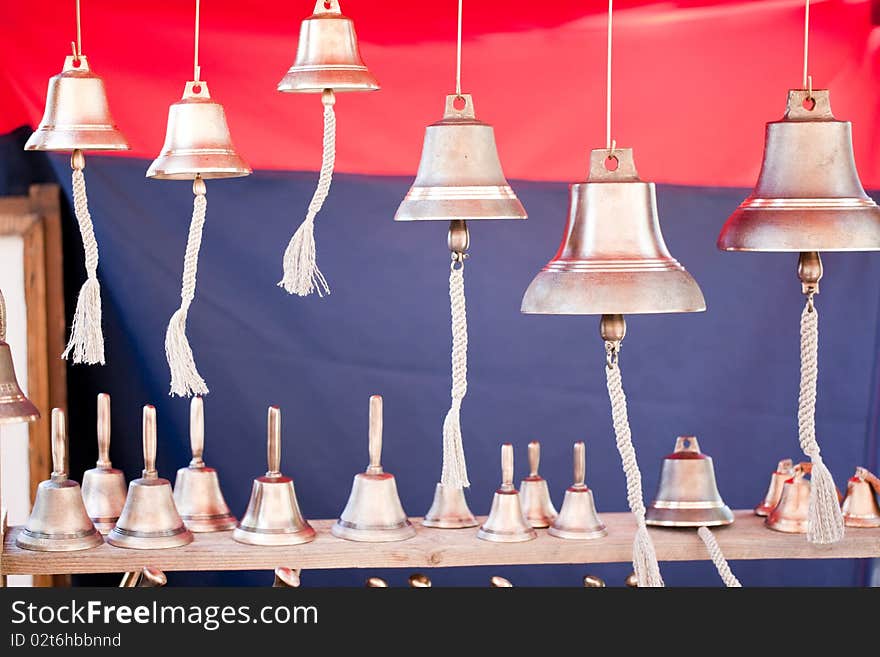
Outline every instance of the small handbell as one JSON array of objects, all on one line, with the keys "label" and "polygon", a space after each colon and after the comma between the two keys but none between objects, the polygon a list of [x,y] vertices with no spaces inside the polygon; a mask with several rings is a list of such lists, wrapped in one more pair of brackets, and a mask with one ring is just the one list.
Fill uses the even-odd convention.
[{"label": "small handbell", "polygon": [[238,523],[230,511],[221,490],[217,470],[206,465],[203,459],[204,441],[204,403],[202,397],[193,397],[190,407],[190,438],[192,453],[192,459],[189,466],[178,470],[174,486],[174,500],[181,517],[189,530],[193,532],[213,532],[233,529]]},{"label": "small handbell", "polygon": [[473,527],[479,524],[475,517],[468,507],[463,488],[446,486],[438,482],[435,488],[435,494],[430,508],[426,514],[422,526],[448,529],[452,529]]},{"label": "small handbell", "polygon": [[0,291],[0,425],[36,421],[40,416],[40,412],[30,400],[26,397],[17,380],[10,346],[6,341],[6,310],[5,299]]},{"label": "small handbell", "polygon": [[778,503],[782,493],[785,482],[793,476],[793,463],[792,459],[784,459],[779,462],[776,470],[771,476],[769,487],[764,499],[754,510],[756,515],[764,517],[768,516]]},{"label": "small handbell", "polygon": [[86,512],[79,484],[67,477],[67,460],[68,444],[65,413],[57,407],[52,412],[51,432],[53,468],[51,478],[39,484],[32,511],[25,527],[17,536],[16,545],[21,548],[38,551],[55,552],[84,550],[103,544],[103,539]]},{"label": "small handbell", "polygon": [[551,535],[562,539],[579,540],[589,540],[603,537],[608,534],[606,528],[598,516],[592,492],[585,484],[585,444],[580,441],[574,444],[574,482],[566,491],[562,507],[559,514],[547,532]]},{"label": "small handbell", "polygon": [[365,472],[355,475],[349,499],[340,517],[331,528],[332,535],[349,540],[371,542],[401,541],[415,536],[416,532],[403,509],[398,494],[394,475],[384,472],[381,461],[383,423],[383,401],[381,396],[374,395],[370,397],[369,418],[369,465]]},{"label": "small handbell", "polygon": [[880,527],[880,508],[876,495],[880,495],[880,479],[864,468],[858,466],[854,476],[848,481],[847,493],[842,506],[845,525],[849,527]]},{"label": "small handbell", "polygon": [[107,537],[107,542],[117,547],[137,549],[158,549],[182,546],[193,542],[193,535],[185,526],[176,508],[170,482],[159,477],[156,467],[157,429],[155,408],[150,404],[143,407],[142,429],[143,433],[144,470],[141,478],[130,482],[126,502],[117,524]]},{"label": "small handbell", "polygon": [[302,544],[314,540],[316,532],[304,518],[299,507],[293,480],[281,474],[281,412],[278,407],[272,406],[268,408],[267,433],[267,453],[268,469],[266,474],[254,480],[251,495],[247,509],[238,526],[233,533],[233,539],[244,544],[270,546]]},{"label": "small handbell", "polygon": [[674,452],[664,458],[657,495],[646,513],[646,524],[655,526],[684,527],[719,526],[731,524],[734,520],[733,513],[723,501],[717,488],[712,458],[701,453],[696,436],[679,436],[676,441]]},{"label": "small handbell", "polygon": [[811,490],[811,481],[804,477],[812,471],[812,464],[808,462],[801,462],[794,467],[793,475],[785,483],[778,503],[765,520],[765,524],[768,528],[785,533],[807,533],[809,526],[809,506]]},{"label": "small handbell", "polygon": [[546,480],[537,473],[540,461],[540,443],[536,441],[531,441],[528,446],[528,452],[530,475],[521,481],[519,496],[524,515],[531,526],[537,528],[545,528],[551,525],[558,515],[550,496],[548,485]]},{"label": "small handbell", "polygon": [[537,533],[524,516],[517,489],[513,486],[513,448],[511,444],[507,443],[502,445],[501,452],[502,474],[502,483],[495,493],[491,509],[488,517],[477,533],[477,537],[484,540],[496,542],[520,542],[527,541],[537,538]]},{"label": "small handbell", "polygon": [[83,476],[82,485],[82,495],[86,509],[95,526],[101,534],[106,534],[112,530],[118,520],[126,501],[127,487],[123,471],[113,468],[109,456],[111,429],[110,396],[104,392],[97,396],[97,436],[99,456],[95,467],[86,471]]}]

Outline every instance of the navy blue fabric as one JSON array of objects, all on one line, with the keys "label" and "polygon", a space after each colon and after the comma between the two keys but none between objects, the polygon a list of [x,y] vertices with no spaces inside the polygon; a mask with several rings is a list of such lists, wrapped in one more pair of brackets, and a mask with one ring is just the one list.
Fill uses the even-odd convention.
[{"label": "navy blue fabric", "polygon": [[[396,475],[403,503],[410,516],[425,513],[440,473],[441,429],[450,394],[447,226],[440,223],[396,224],[391,219],[409,184],[407,179],[339,175],[316,225],[319,263],[333,290],[327,299],[290,297],[277,286],[284,247],[301,220],[316,180],[315,173],[259,172],[247,179],[208,181],[208,209],[194,304],[189,312],[188,334],[206,383],[207,462],[219,470],[227,500],[235,513],[244,512],[253,478],[265,470],[265,407],[277,403],[283,410],[283,470],[295,478],[302,511],[310,518],[336,518],[348,497],[352,476],[365,468],[368,396],[377,392],[385,398],[385,468]],[[699,314],[630,317],[621,360],[635,442],[648,501],[656,489],[661,460],[679,434],[695,434],[714,460],[719,488],[730,507],[750,508],[762,497],[777,459],[800,456],[797,440],[798,326],[802,303],[794,254],[723,254],[714,247],[719,228],[747,190],[659,186],[660,219],[669,249],[701,283],[710,311]],[[518,311],[522,294],[532,277],[554,253],[563,230],[568,200],[566,184],[514,183],[531,217],[525,222],[473,222],[466,273],[469,325],[469,391],[463,407],[463,430],[472,486],[467,497],[475,513],[486,513],[500,476],[499,444],[515,443],[517,478],[526,474],[525,446],[530,439],[542,441],[542,469],[558,505],[571,476],[571,443],[586,440],[588,480],[601,511],[625,511],[625,483],[614,441],[603,372],[604,354],[596,317],[524,316]],[[95,394],[105,390],[113,395],[113,462],[132,478],[140,473],[140,408],[149,402],[159,409],[159,470],[167,479],[188,462],[188,401],[168,396],[168,373],[163,346],[166,323],[179,303],[180,277],[192,202],[190,183],[145,180],[146,161],[89,156],[86,171],[91,210],[100,246],[107,367],[70,367],[71,458],[83,469],[94,461]],[[879,256],[873,253],[824,254],[825,276],[817,302],[821,315],[820,378],[817,422],[820,445],[840,487],[858,464],[877,468]],[[864,561],[734,561],[733,568],[745,585],[848,585],[866,582]],[[435,583],[484,585],[490,574],[506,575],[519,585],[576,585],[587,571],[619,585],[631,568],[621,564],[437,570]],[[69,315],[84,275],[75,221],[67,218],[65,249]],[[706,563],[662,563],[669,585],[719,585],[713,566]],[[269,583],[268,573],[170,574],[172,584]],[[305,572],[306,585],[361,585],[367,571]],[[56,175],[69,196],[69,166],[65,157],[51,156]],[[384,571],[393,582],[402,583],[408,573]]]}]

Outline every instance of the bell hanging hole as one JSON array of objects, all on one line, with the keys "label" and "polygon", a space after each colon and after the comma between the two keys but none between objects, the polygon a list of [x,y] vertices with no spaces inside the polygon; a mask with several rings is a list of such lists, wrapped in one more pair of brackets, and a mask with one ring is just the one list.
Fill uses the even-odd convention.
[{"label": "bell hanging hole", "polygon": [[77,58],[75,58],[72,63],[73,67],[75,68],[79,68],[81,65],[81,60]]},{"label": "bell hanging hole", "polygon": [[685,438],[682,444],[685,449],[689,449],[691,446],[691,441],[689,438]]},{"label": "bell hanging hole", "polygon": [[324,8],[328,10],[332,7],[332,2],[331,4],[330,0],[325,0],[323,4]]},{"label": "bell hanging hole", "polygon": [[805,110],[809,111],[813,111],[816,105],[816,101],[813,97],[807,96],[802,102],[802,106]]},{"label": "bell hanging hole", "polygon": [[617,170],[619,166],[619,161],[615,155],[609,155],[604,161],[604,165],[607,170],[613,172]]},{"label": "bell hanging hole", "polygon": [[457,96],[453,101],[453,106],[455,110],[460,111],[464,110],[466,106],[466,102],[465,98],[461,96]]},{"label": "bell hanging hole", "polygon": [[202,89],[201,85],[199,84],[194,84],[192,88],[193,93],[197,94],[201,93]]}]

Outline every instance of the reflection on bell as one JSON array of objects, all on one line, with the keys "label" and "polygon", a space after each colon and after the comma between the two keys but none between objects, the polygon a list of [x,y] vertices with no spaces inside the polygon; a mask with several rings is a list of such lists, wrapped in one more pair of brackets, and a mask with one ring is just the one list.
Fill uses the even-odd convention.
[{"label": "reflection on bell", "polygon": [[82,485],[82,495],[87,512],[99,532],[105,534],[112,530],[118,520],[125,503],[127,488],[124,475],[121,470],[113,468],[109,456],[111,429],[110,396],[104,392],[97,396],[97,436],[99,456],[95,467],[86,471],[83,476]]},{"label": "reflection on bell", "polygon": [[431,588],[432,586],[431,580],[425,574],[416,573],[411,575],[408,580],[410,588]]},{"label": "reflection on bell", "polygon": [[638,579],[635,573],[633,572],[626,577],[625,582],[626,587],[631,588],[638,588]]},{"label": "reflection on bell", "polygon": [[754,510],[756,515],[764,517],[768,516],[778,503],[781,496],[784,484],[793,475],[793,461],[790,459],[784,459],[779,462],[776,470],[771,476],[770,484],[766,495],[763,501]]},{"label": "reflection on bell", "polygon": [[530,475],[522,480],[520,488],[520,500],[524,515],[531,526],[537,528],[545,528],[552,524],[558,514],[551,500],[547,482],[537,473],[540,461],[540,443],[536,441],[531,441],[528,446],[528,451]]},{"label": "reflection on bell", "polygon": [[275,588],[299,588],[301,583],[299,570],[285,567],[279,567],[274,570],[274,581],[272,587]]},{"label": "reflection on bell", "polygon": [[767,123],[764,154],[760,176],[753,192],[727,220],[718,238],[718,248],[731,251],[783,251],[794,252],[880,250],[880,209],[863,190],[854,161],[850,122],[836,120],[832,114],[828,90],[793,90],[789,90],[785,116],[781,120]]},{"label": "reflection on bell", "polygon": [[467,504],[463,488],[446,487],[441,483],[437,483],[432,504],[422,523],[423,526],[449,529],[473,527],[479,524]]},{"label": "reflection on bell", "polygon": [[566,491],[561,511],[548,531],[550,535],[563,539],[586,540],[600,538],[606,535],[607,531],[605,526],[598,517],[592,492],[585,484],[585,444],[580,441],[574,444],[574,482]]},{"label": "reflection on bell", "polygon": [[[571,185],[569,217],[564,237],[556,255],[532,281],[524,295],[521,308],[522,313],[547,314],[614,314],[696,312],[705,310],[705,301],[698,285],[681,264],[670,255],[663,238],[658,218],[654,183],[644,182],[639,178],[634,163],[632,149],[615,149],[611,159],[606,148],[591,151],[588,182]],[[614,172],[605,167],[610,159],[616,166]]]},{"label": "reflection on bell", "polygon": [[420,162],[415,181],[395,214],[395,221],[437,221],[498,219],[526,219],[527,214],[505,178],[498,155],[492,126],[475,119],[473,100],[469,94],[447,96],[444,116],[442,120],[427,127]]},{"label": "reflection on bell", "polygon": [[388,584],[384,579],[377,577],[369,577],[364,584],[368,588],[388,588]]},{"label": "reflection on bell", "polygon": [[332,535],[349,540],[371,542],[401,541],[412,537],[417,533],[403,510],[398,494],[394,475],[384,472],[381,463],[383,420],[383,401],[381,396],[374,395],[370,397],[369,416],[369,465],[365,472],[355,475],[349,499],[340,517],[331,528]]},{"label": "reflection on bell", "polygon": [[209,532],[229,530],[235,528],[236,520],[229,510],[221,491],[217,471],[205,465],[203,458],[204,442],[204,413],[203,398],[196,396],[191,400],[190,419],[190,439],[192,451],[192,459],[188,467],[178,470],[174,486],[174,499],[179,513],[188,529],[193,532]]},{"label": "reflection on bell", "polygon": [[646,511],[646,521],[648,525],[675,527],[692,527],[728,525],[734,521],[733,513],[723,501],[717,488],[712,458],[701,453],[695,436],[679,436],[676,441],[674,452],[664,458],[656,499]]},{"label": "reflection on bell", "polygon": [[513,484],[513,448],[511,444],[507,443],[502,445],[501,452],[502,474],[502,483],[495,493],[491,509],[488,517],[477,533],[477,537],[484,540],[498,542],[521,542],[535,539],[537,534],[534,528],[529,524],[524,515],[519,499],[519,495]]},{"label": "reflection on bell", "polygon": [[103,80],[91,71],[87,57],[67,55],[62,72],[49,79],[45,111],[39,126],[26,143],[25,150],[55,151],[92,150],[127,150],[130,146],[117,128],[110,113]]},{"label": "reflection on bell", "polygon": [[141,478],[130,482],[126,502],[117,524],[107,537],[107,542],[118,547],[138,549],[157,549],[181,546],[193,542],[193,535],[185,526],[175,506],[170,482],[159,477],[156,468],[157,429],[155,407],[146,404],[143,409],[142,424],[143,434],[144,469]]},{"label": "reflection on bell", "polygon": [[490,586],[493,588],[506,588],[513,587],[513,584],[507,579],[503,577],[499,576],[492,576],[490,579]]},{"label": "reflection on bell", "polygon": [[5,299],[0,291],[0,425],[36,421],[40,416],[39,411],[29,399],[25,396],[18,383],[16,376],[10,347],[6,340],[6,310]]},{"label": "reflection on bell", "polygon": [[238,154],[232,142],[223,106],[212,99],[205,81],[188,81],[185,87],[182,99],[170,106],[165,141],[160,154],[149,167],[146,176],[150,178],[182,180],[194,179],[198,176],[205,179],[247,176],[252,171]]},{"label": "reflection on bell", "polygon": [[606,587],[605,581],[601,578],[597,576],[593,575],[587,575],[583,577],[583,588],[601,588]]},{"label": "reflection on bell", "polygon": [[72,551],[88,549],[103,544],[103,539],[88,516],[81,496],[80,485],[67,477],[67,457],[68,443],[64,410],[55,407],[52,411],[51,439],[53,466],[51,478],[39,484],[31,513],[27,523],[16,539],[16,545],[24,549],[40,551]]},{"label": "reflection on bell", "polygon": [[274,405],[268,408],[267,450],[268,472],[254,480],[251,496],[247,509],[238,526],[233,533],[233,537],[236,541],[247,544],[271,546],[300,544],[314,540],[316,532],[303,517],[298,504],[293,480],[281,474],[281,410]]},{"label": "reflection on bell", "polygon": [[338,0],[318,0],[312,15],[302,21],[295,62],[276,88],[283,92],[309,92],[320,93],[329,88],[335,92],[350,91],[369,91],[379,89],[379,84],[364,64],[359,51],[357,38],[352,20],[342,15]]},{"label": "reflection on bell", "polygon": [[136,587],[143,588],[164,587],[167,583],[167,578],[164,572],[156,568],[147,566],[138,571],[125,573],[119,585],[120,588],[132,588]]},{"label": "reflection on bell", "polygon": [[774,530],[789,533],[807,533],[808,529],[809,502],[811,491],[811,482],[804,477],[811,472],[812,464],[808,462],[802,462],[795,466],[792,477],[785,482],[779,502],[765,520],[765,525]]},{"label": "reflection on bell", "polygon": [[880,495],[880,479],[864,468],[858,466],[854,476],[848,481],[847,493],[842,506],[845,525],[849,527],[880,527],[880,509],[875,493]]}]

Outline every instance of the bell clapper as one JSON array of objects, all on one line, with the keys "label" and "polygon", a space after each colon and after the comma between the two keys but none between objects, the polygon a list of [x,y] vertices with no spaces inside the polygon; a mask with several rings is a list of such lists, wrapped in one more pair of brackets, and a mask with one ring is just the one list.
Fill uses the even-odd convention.
[{"label": "bell clapper", "polygon": [[616,366],[621,345],[626,333],[626,324],[624,316],[620,314],[606,314],[601,316],[600,325],[600,335],[606,344],[607,366],[611,368]]},{"label": "bell clapper", "polygon": [[469,232],[466,221],[457,219],[450,222],[447,240],[448,246],[452,255],[452,266],[453,268],[457,265],[462,266],[465,259],[469,257],[467,251],[469,247]]},{"label": "bell clapper", "polygon": [[817,252],[802,252],[799,257],[798,266],[798,276],[802,284],[802,293],[807,297],[807,301],[809,312],[813,312],[813,296],[819,293],[819,282],[823,274],[823,267],[820,254]]}]

